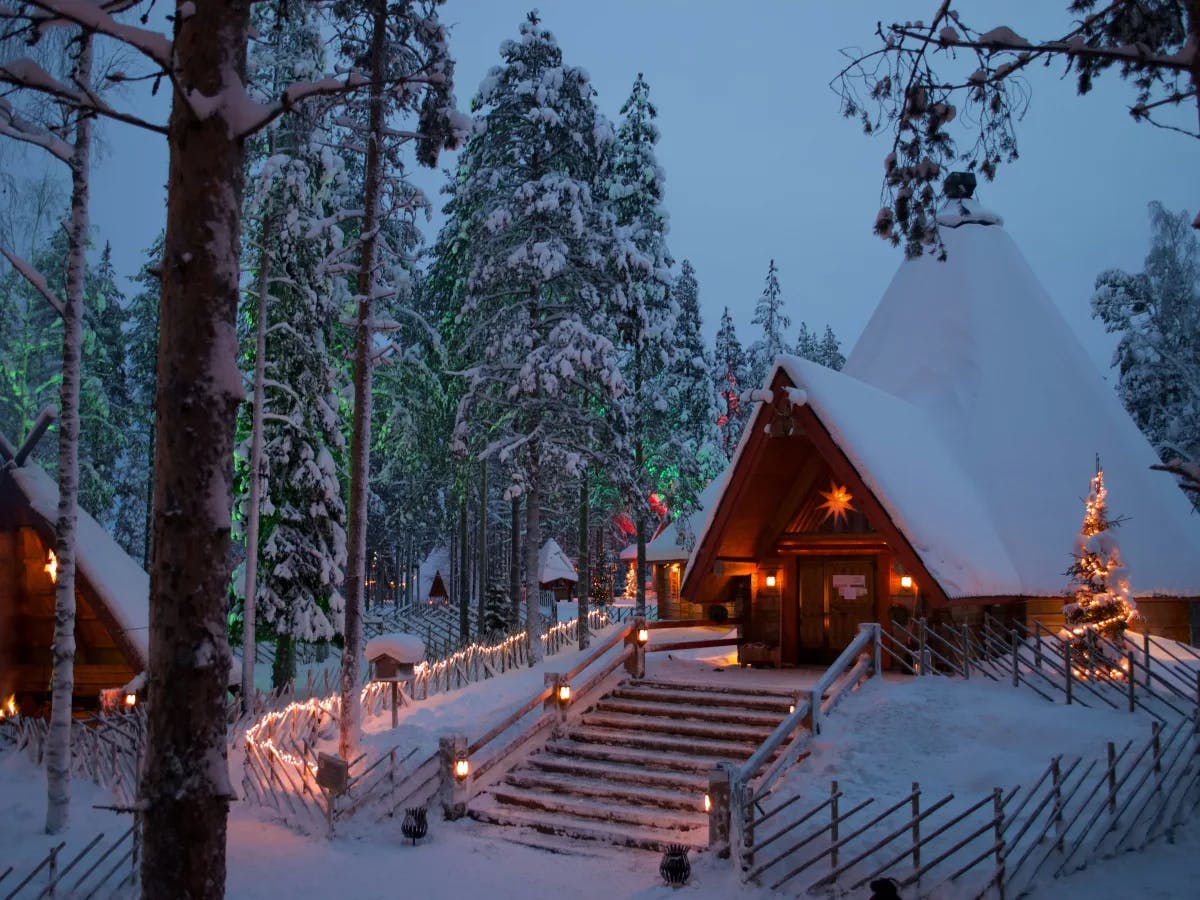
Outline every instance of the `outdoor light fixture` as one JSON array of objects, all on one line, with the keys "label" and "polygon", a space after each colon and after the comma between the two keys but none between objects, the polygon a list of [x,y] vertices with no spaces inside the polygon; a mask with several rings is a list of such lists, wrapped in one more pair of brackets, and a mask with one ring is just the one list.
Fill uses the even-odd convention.
[{"label": "outdoor light fixture", "polygon": [[638,629],[636,635],[636,639],[639,644],[647,644],[649,637],[649,633],[647,628],[643,627]]},{"label": "outdoor light fixture", "polygon": [[775,574],[771,574],[766,576],[765,581],[767,587],[772,588],[776,586],[777,582],[777,578]]},{"label": "outdoor light fixture", "polygon": [[43,570],[49,575],[53,583],[57,583],[57,575],[58,563],[56,555],[53,550],[48,550],[48,562],[43,566]]},{"label": "outdoor light fixture", "polygon": [[903,575],[900,579],[900,584],[903,589],[907,590],[912,588],[913,584],[913,578],[909,575]]},{"label": "outdoor light fixture", "polygon": [[557,693],[557,699],[560,704],[565,704],[569,702],[571,694],[571,689],[570,685],[566,683],[563,683],[558,686]]},{"label": "outdoor light fixture", "polygon": [[469,758],[463,757],[457,759],[454,764],[454,775],[460,781],[465,780],[468,776],[470,771]]},{"label": "outdoor light fixture", "polygon": [[707,793],[706,793],[703,800],[704,808],[705,812],[710,812],[712,807],[711,796]]},{"label": "outdoor light fixture", "polygon": [[794,714],[795,710],[795,704],[791,704],[789,707],[789,715]]},{"label": "outdoor light fixture", "polygon": [[127,693],[124,698],[125,705],[131,707],[135,705],[137,701],[136,693]]}]

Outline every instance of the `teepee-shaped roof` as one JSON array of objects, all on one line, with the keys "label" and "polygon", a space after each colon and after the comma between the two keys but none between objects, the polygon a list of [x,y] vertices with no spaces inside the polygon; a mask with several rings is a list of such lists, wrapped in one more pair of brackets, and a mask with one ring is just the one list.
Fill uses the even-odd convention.
[{"label": "teepee-shaped roof", "polygon": [[[781,357],[764,386],[783,383],[787,401],[808,407],[948,599],[1061,596],[1083,512],[1085,492],[1098,455],[1105,469],[1110,511],[1125,520],[1117,535],[1136,595],[1200,597],[1200,519],[1170,476],[1150,470],[1158,458],[1091,361],[996,216],[969,200],[953,201],[940,218],[946,261],[927,256],[903,262],[840,373],[794,357]],[[747,465],[745,448],[758,437],[748,427],[729,470]],[[697,547],[715,545],[708,522],[699,532]],[[685,589],[697,562],[694,557],[685,576]],[[719,510],[731,500],[723,495],[715,506]]]},{"label": "teepee-shaped roof", "polygon": [[1149,470],[1158,457],[1101,376],[999,220],[972,200],[954,201],[941,219],[947,258],[943,263],[929,256],[903,262],[848,359],[843,372],[919,407],[974,485],[1006,549],[1019,582],[1018,594],[1046,595],[1062,592],[1071,541],[1079,527],[1087,483],[1098,454],[1106,472],[1110,509],[1127,521],[1117,533],[1137,594],[1200,595],[1200,521],[1169,476]]},{"label": "teepee-shaped roof", "polygon": [[540,584],[545,585],[560,579],[572,582],[578,582],[577,571],[555,540],[550,539],[539,549],[538,564],[538,579]]}]

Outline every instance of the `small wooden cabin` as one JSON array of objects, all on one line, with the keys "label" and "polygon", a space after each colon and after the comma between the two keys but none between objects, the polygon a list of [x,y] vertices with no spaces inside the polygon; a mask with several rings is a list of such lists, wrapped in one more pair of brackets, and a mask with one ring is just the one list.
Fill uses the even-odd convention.
[{"label": "small wooden cabin", "polygon": [[538,572],[539,586],[543,591],[551,593],[556,601],[565,601],[570,599],[578,581],[578,575],[574,566],[556,541],[549,538],[539,551],[538,564]]},{"label": "small wooden cabin", "polygon": [[1053,627],[1060,624],[1067,575],[1097,454],[1105,469],[1109,515],[1125,519],[1116,534],[1145,626],[1153,633],[1188,642],[1190,609],[1200,598],[1200,521],[1170,476],[1150,470],[1157,456],[1088,357],[995,215],[966,200],[953,202],[940,219],[947,257],[943,263],[932,255],[904,261],[840,373],[795,357],[781,357],[763,387],[712,513],[701,529],[682,584],[682,598],[700,606],[742,598],[746,659],[784,664],[828,659],[850,642],[859,623],[918,613],[959,622],[976,621],[985,610]]},{"label": "small wooden cabin", "polygon": [[[58,489],[53,479],[32,461],[16,467],[10,460],[0,471],[0,701],[14,694],[19,710],[32,716],[48,711],[52,670],[51,646],[53,637],[55,598],[49,555],[55,544],[54,523],[57,515]],[[121,688],[148,668],[148,577],[94,518],[81,509],[77,519],[76,614],[75,707],[81,711],[98,708],[100,690]]]}]

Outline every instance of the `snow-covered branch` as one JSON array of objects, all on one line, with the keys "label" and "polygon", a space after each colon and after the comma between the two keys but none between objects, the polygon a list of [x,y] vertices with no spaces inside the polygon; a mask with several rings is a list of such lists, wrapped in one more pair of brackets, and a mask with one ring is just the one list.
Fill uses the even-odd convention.
[{"label": "snow-covered branch", "polygon": [[166,135],[166,127],[146,120],[138,116],[114,108],[100,99],[94,92],[81,90],[57,79],[30,58],[23,57],[0,64],[0,82],[21,89],[26,89],[50,96],[84,112],[91,112],[154,132]]},{"label": "snow-covered branch", "polygon": [[5,98],[0,97],[0,135],[42,148],[63,162],[70,164],[73,151],[72,146],[50,130],[40,127],[21,118]]},{"label": "snow-covered branch", "polygon": [[41,274],[31,265],[15,253],[0,244],[0,252],[10,263],[13,267],[46,301],[60,317],[64,317],[64,304],[50,288]]}]

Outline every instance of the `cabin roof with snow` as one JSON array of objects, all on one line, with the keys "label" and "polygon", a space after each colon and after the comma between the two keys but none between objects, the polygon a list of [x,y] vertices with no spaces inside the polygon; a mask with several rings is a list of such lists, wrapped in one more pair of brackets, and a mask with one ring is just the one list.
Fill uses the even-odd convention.
[{"label": "cabin roof with snow", "polygon": [[538,558],[538,574],[539,584],[543,587],[547,587],[555,582],[562,581],[574,583],[578,581],[577,571],[574,566],[558,544],[554,539],[548,539],[544,545],[540,548]]},{"label": "cabin roof with snow", "polygon": [[[46,567],[50,551],[55,545],[54,523],[57,517],[58,485],[45,471],[31,461],[18,466],[10,462],[0,469],[0,694],[47,695],[52,666],[50,653],[54,616],[54,583]],[[78,512],[76,550],[76,639],[78,650],[75,672],[75,696],[82,705],[93,704],[100,689],[121,687],[148,667],[149,576],[93,517],[81,508]]]},{"label": "cabin roof with snow", "polygon": [[[1100,374],[997,218],[972,200],[953,201],[939,219],[947,257],[904,260],[840,373],[792,356],[778,359],[729,469],[728,485],[697,530],[697,549],[685,574],[684,594],[691,593],[721,558],[761,557],[771,526],[777,534],[795,530],[802,512],[774,508],[801,501],[790,493],[804,469],[810,484],[850,483],[867,523],[914,574],[921,573],[934,601],[1062,596],[1097,454],[1105,471],[1110,516],[1125,519],[1116,533],[1136,596],[1200,597],[1200,520],[1170,476],[1149,469],[1158,458]],[[777,418],[788,422],[775,439],[765,433]],[[814,463],[799,458],[815,450],[824,459]]]}]

